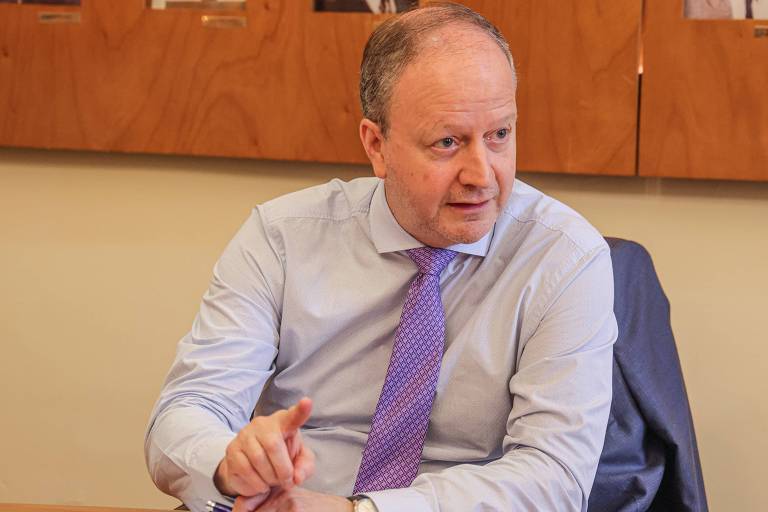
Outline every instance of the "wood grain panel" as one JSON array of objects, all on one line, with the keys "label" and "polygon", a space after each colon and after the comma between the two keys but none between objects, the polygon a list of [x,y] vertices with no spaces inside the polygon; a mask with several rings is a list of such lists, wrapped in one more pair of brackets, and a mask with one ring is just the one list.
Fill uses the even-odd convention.
[{"label": "wood grain panel", "polygon": [[[3,5],[0,10],[0,145],[230,156],[339,162],[367,162],[356,135],[360,114],[357,96],[358,67],[365,41],[376,23],[384,18],[367,14],[312,12],[312,0],[248,0],[246,12],[248,27],[243,29],[214,29],[201,26],[200,11],[146,9],[144,0],[87,0],[82,7],[83,22],[78,25],[41,25],[36,14],[51,7]],[[555,0],[466,0],[500,26],[510,40],[520,74],[519,168],[526,170],[599,174],[634,174],[637,109],[637,64],[640,0],[583,0],[574,3]]]},{"label": "wood grain panel", "polygon": [[19,38],[19,19],[17,5],[0,4],[0,140],[2,140],[2,134],[11,128],[7,125],[14,108],[11,93],[15,76],[14,71],[16,61],[12,56],[16,54]]},{"label": "wood grain panel", "polygon": [[88,506],[51,505],[37,504],[24,504],[0,503],[0,512],[170,512],[159,509],[148,509],[126,508]]},{"label": "wood grain panel", "polygon": [[754,38],[754,25],[766,25],[766,21],[690,20],[683,18],[683,0],[646,0],[644,39],[644,67],[640,131],[640,175],[651,176],[743,180],[768,180],[768,38]]},{"label": "wood grain panel", "polygon": [[203,27],[199,16],[223,12],[175,9],[160,11],[146,9],[144,0],[89,0],[83,3],[81,25],[44,25],[37,22],[37,13],[51,7],[0,5],[0,126],[0,145],[231,156],[296,160],[366,162],[356,133],[360,115],[357,97],[358,66],[366,39],[380,17],[366,14],[313,13],[311,0],[249,0],[246,7],[247,29],[222,29]]},{"label": "wood grain panel", "polygon": [[521,170],[612,175],[635,175],[636,167],[639,38],[640,34],[641,0],[581,0],[577,1],[545,0],[464,0],[465,4],[484,14],[500,28],[509,41],[519,76],[518,166]]}]

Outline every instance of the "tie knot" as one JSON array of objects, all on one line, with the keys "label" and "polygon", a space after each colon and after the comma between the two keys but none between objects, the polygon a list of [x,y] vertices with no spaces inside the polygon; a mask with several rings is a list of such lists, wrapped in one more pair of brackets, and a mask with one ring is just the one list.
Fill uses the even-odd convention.
[{"label": "tie knot", "polygon": [[455,257],[457,253],[451,250],[429,247],[421,247],[419,248],[411,249],[407,251],[408,255],[416,264],[420,273],[439,276],[449,263]]}]

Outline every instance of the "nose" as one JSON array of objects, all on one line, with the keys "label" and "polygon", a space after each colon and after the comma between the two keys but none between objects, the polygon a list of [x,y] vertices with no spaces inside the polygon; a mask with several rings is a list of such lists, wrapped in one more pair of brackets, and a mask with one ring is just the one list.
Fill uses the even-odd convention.
[{"label": "nose", "polygon": [[483,143],[474,143],[466,147],[464,157],[461,163],[461,170],[458,176],[458,180],[463,186],[482,188],[487,188],[491,186],[493,179],[493,170],[488,152],[488,148]]}]

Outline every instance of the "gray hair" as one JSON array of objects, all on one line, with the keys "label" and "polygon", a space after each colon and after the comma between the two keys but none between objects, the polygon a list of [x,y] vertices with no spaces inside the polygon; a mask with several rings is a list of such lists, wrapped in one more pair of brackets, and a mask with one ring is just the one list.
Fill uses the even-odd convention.
[{"label": "gray hair", "polygon": [[424,7],[412,10],[389,19],[376,28],[370,37],[366,45],[361,65],[360,88],[360,97],[363,115],[380,126],[385,137],[389,128],[388,111],[393,89],[405,68],[419,53],[424,36],[434,30],[449,24],[463,24],[480,30],[489,36],[504,53],[514,70],[512,58],[508,43],[497,27],[482,16],[469,8],[452,2],[434,2]]}]

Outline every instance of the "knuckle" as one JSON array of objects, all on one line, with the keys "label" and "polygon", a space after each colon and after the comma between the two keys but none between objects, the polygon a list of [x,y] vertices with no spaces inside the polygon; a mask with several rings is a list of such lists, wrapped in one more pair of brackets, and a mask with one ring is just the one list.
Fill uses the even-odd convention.
[{"label": "knuckle", "polygon": [[231,472],[246,481],[252,475],[253,471],[248,460],[244,457],[242,457],[237,459],[236,463],[232,465]]},{"label": "knuckle", "polygon": [[235,492],[239,494],[244,494],[247,490],[247,485],[236,475],[232,474],[229,480],[232,487]]},{"label": "knuckle", "polygon": [[268,489],[272,487],[279,487],[281,483],[278,478],[273,474],[275,473],[270,472],[269,475],[264,477],[265,487]]},{"label": "knuckle", "polygon": [[265,486],[263,490],[267,490],[271,487],[275,487],[279,485],[279,482],[271,471],[269,472],[259,473],[260,480],[262,485]]},{"label": "knuckle", "polygon": [[288,480],[292,480],[293,474],[292,469],[281,465],[277,469],[277,475],[281,482],[284,482]]},{"label": "knuckle", "polygon": [[267,456],[263,449],[259,446],[251,450],[249,454],[251,462],[256,466],[262,466],[268,462]]},{"label": "knuckle", "polygon": [[255,437],[253,437],[248,439],[246,446],[248,455],[255,455],[263,453],[263,448],[261,442]]},{"label": "knuckle", "polygon": [[237,461],[231,465],[229,469],[230,470],[230,474],[236,478],[241,479],[243,479],[244,475],[242,474],[244,473],[241,461]]},{"label": "knuckle", "polygon": [[282,439],[275,435],[271,435],[264,438],[261,443],[265,450],[270,453],[274,453],[280,449],[283,443]]},{"label": "knuckle", "polygon": [[258,426],[261,429],[271,429],[276,422],[275,421],[274,416],[259,416],[253,419],[254,424]]},{"label": "knuckle", "polygon": [[269,489],[269,488],[261,479],[252,477],[250,478],[246,478],[242,476],[237,476],[236,479],[239,483],[236,489],[240,495],[251,496],[262,493]]},{"label": "knuckle", "polygon": [[253,485],[252,495],[260,494],[268,491],[270,487],[267,482],[259,478]]}]

